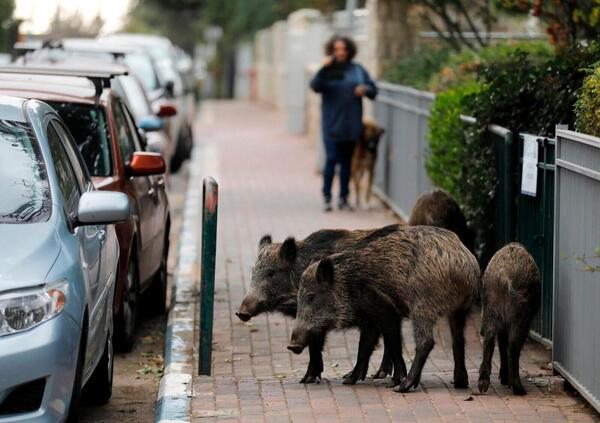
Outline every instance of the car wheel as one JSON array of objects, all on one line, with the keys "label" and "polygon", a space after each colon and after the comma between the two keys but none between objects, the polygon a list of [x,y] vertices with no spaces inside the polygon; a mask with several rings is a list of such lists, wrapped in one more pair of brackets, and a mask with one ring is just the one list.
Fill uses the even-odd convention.
[{"label": "car wheel", "polygon": [[146,292],[147,296],[147,303],[148,312],[152,315],[159,315],[164,314],[167,310],[166,302],[167,298],[168,272],[168,259],[169,247],[168,230],[165,238],[162,256],[160,266],[154,277],[151,285]]},{"label": "car wheel", "polygon": [[139,279],[137,265],[135,259],[132,257],[129,262],[127,272],[123,302],[120,312],[116,317],[115,332],[115,343],[118,350],[122,352],[128,352],[133,348],[135,341],[135,335],[138,317],[139,301]]},{"label": "car wheel", "polygon": [[82,390],[82,383],[85,359],[85,354],[87,342],[87,320],[84,320],[82,333],[81,334],[76,366],[75,377],[72,391],[67,420],[67,423],[74,423],[79,422]]},{"label": "car wheel", "polygon": [[102,357],[84,388],[82,396],[87,404],[100,405],[107,403],[112,395],[113,378],[114,356],[112,334],[108,333]]}]

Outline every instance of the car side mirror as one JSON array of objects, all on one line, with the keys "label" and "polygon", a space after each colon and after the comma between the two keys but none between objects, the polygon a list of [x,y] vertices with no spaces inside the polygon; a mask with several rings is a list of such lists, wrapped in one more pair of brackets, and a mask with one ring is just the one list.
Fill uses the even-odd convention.
[{"label": "car side mirror", "polygon": [[158,111],[155,115],[161,118],[171,117],[177,114],[177,110],[176,106],[171,103],[160,103]]},{"label": "car side mirror", "polygon": [[139,128],[146,132],[150,132],[162,130],[164,128],[164,124],[162,120],[157,116],[146,116],[148,117],[141,118],[138,123]]},{"label": "car side mirror", "polygon": [[128,172],[129,176],[146,176],[164,174],[166,170],[166,164],[161,154],[149,152],[135,152],[128,166]]},{"label": "car side mirror", "polygon": [[125,194],[118,192],[96,191],[90,191],[82,194],[78,204],[77,221],[78,226],[94,225],[113,224],[125,221],[130,218],[130,205],[129,198]]}]

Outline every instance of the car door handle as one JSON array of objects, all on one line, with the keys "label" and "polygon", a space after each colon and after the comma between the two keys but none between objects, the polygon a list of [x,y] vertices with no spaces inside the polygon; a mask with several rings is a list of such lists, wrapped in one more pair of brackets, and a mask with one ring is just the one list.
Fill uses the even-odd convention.
[{"label": "car door handle", "polygon": [[105,241],[106,239],[106,230],[102,229],[98,231],[97,238],[101,243]]}]

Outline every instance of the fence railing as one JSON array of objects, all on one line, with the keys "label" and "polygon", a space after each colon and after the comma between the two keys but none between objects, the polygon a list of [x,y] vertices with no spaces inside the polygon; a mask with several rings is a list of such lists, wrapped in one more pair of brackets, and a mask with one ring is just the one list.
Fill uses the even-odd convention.
[{"label": "fence railing", "polygon": [[600,138],[565,130],[558,130],[556,148],[556,174],[554,244],[554,308],[553,331],[553,355],[554,367],[596,408],[600,411],[600,351],[598,341],[600,337],[600,275],[599,270],[600,227],[598,216],[600,209]]},{"label": "fence railing", "polygon": [[403,86],[379,82],[379,94],[375,102],[373,112],[376,120],[386,131],[381,141],[375,175],[375,192],[394,210],[406,220],[418,196],[431,189],[432,185],[425,171],[424,163],[428,147],[427,135],[428,131],[429,110],[435,96],[431,93]]}]

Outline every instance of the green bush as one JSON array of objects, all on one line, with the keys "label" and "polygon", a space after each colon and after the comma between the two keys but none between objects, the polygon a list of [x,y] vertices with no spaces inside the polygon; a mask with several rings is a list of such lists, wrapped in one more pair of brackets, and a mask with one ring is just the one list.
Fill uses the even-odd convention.
[{"label": "green bush", "polygon": [[595,136],[600,138],[600,67],[598,64],[590,75],[586,77],[579,95],[575,108],[576,118],[575,127],[577,131]]},{"label": "green bush", "polygon": [[[575,121],[574,108],[578,93],[586,74],[585,70],[600,60],[600,50],[596,44],[560,52],[548,57],[544,51],[505,50],[499,49],[492,53],[488,52],[478,55],[483,61],[477,65],[477,83],[464,78],[462,84],[437,95],[432,110],[430,121],[430,154],[426,162],[427,172],[434,183],[450,192],[460,204],[470,225],[477,233],[479,258],[484,262],[493,252],[492,247],[494,218],[493,214],[496,183],[493,152],[490,147],[490,139],[487,129],[490,124],[503,126],[513,131],[516,137],[519,132],[529,132],[542,135],[553,135],[556,123],[572,125]],[[594,115],[600,109],[588,107],[590,103],[599,104],[600,72],[595,83],[595,91],[590,87],[589,101],[582,97],[579,103],[578,115],[583,116],[583,109],[592,110],[588,120],[600,125]],[[476,125],[463,125],[460,121],[460,114],[472,115],[477,121]]]},{"label": "green bush", "polygon": [[444,65],[448,59],[450,52],[447,48],[437,48],[427,46],[417,53],[407,58],[390,65],[383,71],[383,79],[388,82],[411,86],[415,88],[424,90],[428,88],[429,82],[433,75],[437,74]]}]

